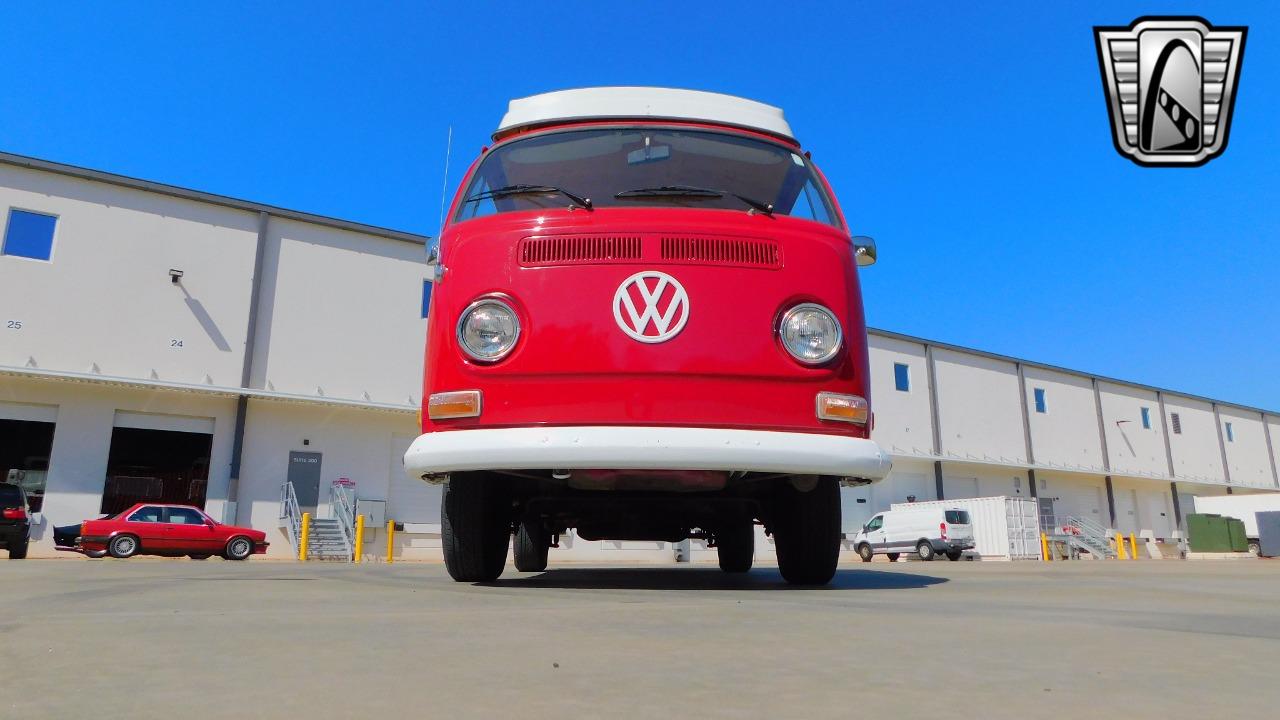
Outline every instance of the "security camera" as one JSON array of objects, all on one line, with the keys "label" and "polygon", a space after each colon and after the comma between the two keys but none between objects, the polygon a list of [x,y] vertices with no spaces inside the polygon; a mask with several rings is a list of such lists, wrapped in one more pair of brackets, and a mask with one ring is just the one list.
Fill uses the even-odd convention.
[{"label": "security camera", "polygon": [[170,269],[168,272],[170,277],[173,284],[178,284],[184,273],[182,270],[174,269]]}]

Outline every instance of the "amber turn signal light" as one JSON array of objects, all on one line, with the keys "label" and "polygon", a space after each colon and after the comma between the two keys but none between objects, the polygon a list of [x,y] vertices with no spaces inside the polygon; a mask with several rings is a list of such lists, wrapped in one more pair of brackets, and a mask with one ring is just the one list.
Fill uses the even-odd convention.
[{"label": "amber turn signal light", "polygon": [[435,420],[458,418],[475,417],[479,416],[481,412],[481,392],[477,390],[469,390],[432,394],[429,398],[427,406],[427,413],[429,418]]},{"label": "amber turn signal light", "polygon": [[840,394],[828,392],[819,392],[816,399],[816,414],[819,419],[866,425],[868,417],[868,403],[862,396]]}]

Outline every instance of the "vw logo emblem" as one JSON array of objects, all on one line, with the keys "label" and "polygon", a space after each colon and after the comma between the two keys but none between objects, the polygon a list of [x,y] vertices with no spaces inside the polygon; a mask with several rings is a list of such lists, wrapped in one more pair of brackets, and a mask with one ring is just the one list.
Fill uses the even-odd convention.
[{"label": "vw logo emblem", "polygon": [[682,331],[689,317],[689,299],[683,286],[673,277],[660,271],[643,271],[630,276],[618,287],[613,299],[613,314],[618,326],[631,338],[644,343],[659,343],[669,340]]}]

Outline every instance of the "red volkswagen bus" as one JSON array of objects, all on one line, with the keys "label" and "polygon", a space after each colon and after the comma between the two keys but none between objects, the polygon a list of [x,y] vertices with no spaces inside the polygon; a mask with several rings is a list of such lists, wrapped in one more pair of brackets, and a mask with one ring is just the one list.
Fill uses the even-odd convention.
[{"label": "red volkswagen bus", "polygon": [[443,484],[442,538],[447,571],[457,581],[489,581],[502,574],[512,537],[517,570],[541,571],[558,536],[572,528],[585,540],[709,541],[725,571],[744,572],[752,566],[756,522],[773,536],[781,575],[792,584],[823,584],[834,576],[841,540],[839,485],[882,479],[890,469],[889,458],[872,439],[866,336],[857,267],[875,261],[874,243],[853,236],[827,183],[795,138],[780,109],[745,99],[689,90],[622,87],[569,90],[513,100],[490,145],[470,168],[429,257],[432,286],[427,334],[422,432],[404,458],[410,476]]}]

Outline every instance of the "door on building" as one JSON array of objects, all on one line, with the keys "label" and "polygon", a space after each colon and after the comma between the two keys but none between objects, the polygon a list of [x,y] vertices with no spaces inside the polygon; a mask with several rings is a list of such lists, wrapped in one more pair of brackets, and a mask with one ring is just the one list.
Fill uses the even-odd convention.
[{"label": "door on building", "polygon": [[1039,497],[1038,500],[1040,516],[1040,527],[1042,532],[1051,533],[1055,533],[1058,525],[1055,507],[1055,502],[1056,498],[1048,497]]},{"label": "door on building", "polygon": [[[7,482],[21,486],[27,495],[30,512],[42,512],[43,501],[55,427],[53,420],[57,408],[49,408],[49,422],[24,419],[0,419],[0,482]],[[6,407],[0,403],[0,414]]]},{"label": "door on building", "polygon": [[[213,420],[197,418],[177,418],[118,412],[112,435],[101,507],[103,513],[119,512],[139,502],[149,502],[191,505],[202,509],[205,503],[212,441]],[[157,429],[173,426],[180,429]]]},{"label": "door on building", "polygon": [[287,480],[293,486],[300,512],[308,512],[315,516],[319,499],[322,454],[317,452],[308,452],[290,451],[289,456],[289,462]]}]

